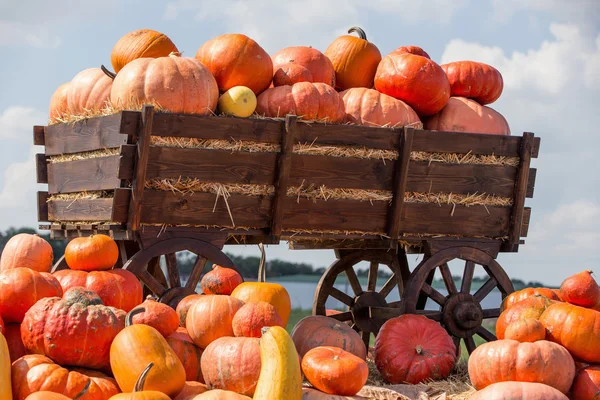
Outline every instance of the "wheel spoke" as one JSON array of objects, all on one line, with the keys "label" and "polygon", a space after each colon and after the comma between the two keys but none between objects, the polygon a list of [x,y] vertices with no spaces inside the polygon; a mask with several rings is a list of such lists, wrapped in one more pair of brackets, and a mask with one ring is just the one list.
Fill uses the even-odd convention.
[{"label": "wheel spoke", "polygon": [[162,285],[152,274],[146,270],[142,270],[138,275],[141,281],[155,294],[160,295],[168,289]]},{"label": "wheel spoke", "polygon": [[428,318],[439,322],[442,318],[442,314],[440,311],[426,310],[416,310],[416,314],[425,316]]},{"label": "wheel spoke", "polygon": [[499,317],[500,313],[501,313],[499,308],[494,308],[496,309],[484,309],[483,312],[483,317],[484,319],[495,318]]},{"label": "wheel spoke", "polygon": [[462,278],[461,289],[461,293],[464,293],[469,294],[470,292],[475,268],[475,264],[474,263],[470,261],[466,261],[464,269],[463,280]]},{"label": "wheel spoke", "polygon": [[494,341],[497,339],[495,335],[493,334],[483,326],[481,326],[477,329],[476,333],[482,338],[488,342]]},{"label": "wheel spoke", "polygon": [[376,286],[378,274],[378,270],[379,264],[376,262],[371,262],[368,274],[368,278],[367,289],[369,291],[374,291],[376,290]]},{"label": "wheel spoke", "polygon": [[476,345],[472,336],[468,336],[465,340],[465,344],[470,355],[476,348]]},{"label": "wheel spoke", "polygon": [[456,354],[459,354],[460,350],[460,346],[461,338],[452,336],[452,339],[456,348]]},{"label": "wheel spoke", "polygon": [[345,270],[346,275],[349,282],[355,295],[360,295],[363,291],[363,290],[360,283],[358,278],[353,268],[354,267],[349,267],[349,268]]},{"label": "wheel spoke", "polygon": [[176,255],[175,253],[170,253],[165,255],[166,267],[167,267],[168,279],[170,288],[181,287],[180,277],[179,274]]},{"label": "wheel spoke", "polygon": [[352,297],[345,293],[334,287],[333,286],[330,290],[330,295],[344,304],[351,306],[354,300]]},{"label": "wheel spoke", "polygon": [[440,271],[446,287],[449,293],[450,294],[454,294],[458,292],[456,285],[452,276],[451,272],[447,263],[445,263],[440,266]]},{"label": "wheel spoke", "polygon": [[370,342],[371,333],[370,332],[362,331],[360,334],[367,351],[367,353],[368,353]]},{"label": "wheel spoke", "polygon": [[402,302],[402,300],[398,300],[400,301],[396,301],[394,302],[388,303],[388,307],[397,308],[399,308],[401,306]]},{"label": "wheel spoke", "polygon": [[203,270],[208,260],[200,255],[198,255],[195,263],[192,270],[186,283],[186,288],[191,289],[195,291]]},{"label": "wheel spoke", "polygon": [[445,306],[444,305],[448,299],[438,291],[435,289],[430,285],[426,283],[424,283],[422,287],[422,292],[423,292],[434,301],[441,306]]},{"label": "wheel spoke", "polygon": [[475,298],[480,302],[497,286],[497,282],[495,278],[492,277],[486,281],[484,285],[480,287],[480,288],[474,295]]},{"label": "wheel spoke", "polygon": [[384,298],[388,296],[389,294],[397,284],[396,277],[396,273],[393,273],[392,275],[386,282],[379,292]]},{"label": "wheel spoke", "polygon": [[353,316],[351,311],[346,311],[348,312],[343,312],[339,314],[334,314],[329,316],[329,317],[343,322],[345,321],[349,321],[353,320]]}]

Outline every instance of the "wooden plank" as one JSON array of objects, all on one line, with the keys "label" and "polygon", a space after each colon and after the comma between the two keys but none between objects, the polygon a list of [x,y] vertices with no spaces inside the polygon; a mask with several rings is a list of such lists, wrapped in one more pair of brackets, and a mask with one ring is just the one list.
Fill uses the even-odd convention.
[{"label": "wooden plank", "polygon": [[48,184],[48,166],[45,154],[37,153],[35,159],[36,157],[36,169],[37,183],[44,184]]},{"label": "wooden plank", "polygon": [[46,156],[70,153],[76,153],[107,148],[116,148],[127,143],[127,135],[131,134],[137,124],[138,116],[133,112],[121,112],[121,113],[79,121],[67,124],[63,123],[48,126],[45,130],[45,136]]},{"label": "wooden plank", "polygon": [[401,223],[404,218],[403,209],[405,193],[408,177],[410,156],[414,133],[414,129],[405,127],[400,144],[399,153],[400,155],[396,163],[395,170],[395,183],[393,199],[388,215],[388,227],[387,232],[392,241],[396,241],[399,236]]},{"label": "wooden plank", "polygon": [[121,155],[110,155],[110,156],[91,158],[80,160],[48,164],[48,191],[51,193],[68,193],[86,191],[111,190],[120,186],[120,180],[118,174]]},{"label": "wooden plank", "polygon": [[118,178],[122,180],[130,180],[134,178],[135,172],[134,173],[136,146],[128,144],[129,145],[122,145],[120,149],[120,156],[118,170]]},{"label": "wooden plank", "polygon": [[38,218],[38,222],[47,222],[49,221],[49,217],[48,202],[47,203],[48,197],[49,197],[48,192],[37,192],[37,200]]},{"label": "wooden plank", "polygon": [[49,221],[95,221],[102,222],[111,220],[113,204],[113,198],[101,198],[99,199],[60,200],[52,200],[48,202],[48,207]]},{"label": "wooden plank", "polygon": [[520,236],[523,237],[527,237],[530,224],[531,213],[531,209],[530,207],[526,207],[524,208],[523,217],[523,221],[521,227]]},{"label": "wooden plank", "polygon": [[529,174],[527,182],[527,186],[526,197],[528,198],[532,198],[534,194],[535,180],[536,180],[537,170],[536,168],[530,168],[529,170]]},{"label": "wooden plank", "polygon": [[140,226],[142,203],[149,155],[149,151],[153,125],[154,108],[151,106],[144,106],[142,111],[140,132],[137,138],[137,150],[135,160],[135,175],[132,182],[131,199],[129,203],[128,228],[133,231],[138,231]]},{"label": "wooden plank", "polygon": [[114,194],[114,198],[112,210],[111,221],[114,222],[122,222],[124,223],[128,221],[128,217],[129,207],[131,196],[131,189],[121,188],[116,188]]},{"label": "wooden plank", "polygon": [[532,158],[538,158],[539,154],[540,147],[541,143],[541,138],[539,137],[535,137],[534,140],[532,151]]},{"label": "wooden plank", "polygon": [[527,182],[529,175],[529,170],[534,139],[534,133],[525,132],[521,143],[520,154],[520,160],[519,169],[517,173],[517,177],[510,226],[508,243],[513,244],[518,244],[521,235],[524,207],[527,189]]},{"label": "wooden plank", "polygon": [[275,184],[275,193],[273,201],[273,211],[271,225],[271,235],[277,238],[280,236],[282,229],[283,210],[287,195],[294,142],[294,137],[297,130],[297,117],[287,115],[285,121],[285,126],[282,132],[282,146],[278,161],[277,176]]},{"label": "wooden plank", "polygon": [[34,145],[38,145],[43,146],[45,145],[45,126],[34,126],[33,129],[33,139]]}]

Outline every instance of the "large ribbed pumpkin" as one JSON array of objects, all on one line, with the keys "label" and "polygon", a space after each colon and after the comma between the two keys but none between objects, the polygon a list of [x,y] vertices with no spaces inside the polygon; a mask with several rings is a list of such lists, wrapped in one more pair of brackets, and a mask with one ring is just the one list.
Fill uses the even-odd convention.
[{"label": "large ribbed pumpkin", "polygon": [[186,372],[186,381],[195,381],[204,383],[204,379],[202,375],[201,366],[201,358],[203,350],[195,345],[185,328],[180,327],[166,339],[169,345],[177,355],[183,366]]},{"label": "large ribbed pumpkin", "polygon": [[125,326],[125,312],[112,307],[105,306],[97,295],[93,292],[80,287],[73,287],[65,292],[63,297],[51,297],[40,300],[26,313],[21,326],[21,334],[25,348],[32,353],[46,355],[59,364],[97,369],[107,368],[109,364],[109,352],[112,341],[115,337]]},{"label": "large ribbed pumpkin", "polygon": [[272,56],[274,76],[283,65],[293,63],[305,67],[310,73],[312,78],[312,82],[320,82],[325,83],[331,86],[335,86],[335,72],[332,63],[329,58],[318,50],[311,47],[303,46],[295,46],[285,48],[279,51]]},{"label": "large ribbed pumpkin", "polygon": [[503,301],[501,307],[501,312],[509,308],[523,300],[534,295],[540,295],[556,301],[561,301],[560,297],[555,292],[553,289],[545,288],[533,288],[529,287],[512,293],[507,296]]},{"label": "large ribbed pumpkin", "polygon": [[113,268],[118,260],[119,254],[119,250],[117,244],[110,236],[102,234],[94,234],[86,237],[80,237],[72,239],[67,245],[65,249],[65,261],[70,269],[77,270],[91,271],[108,270]]},{"label": "large ribbed pumpkin", "polygon": [[207,67],[215,77],[220,91],[224,92],[235,86],[245,86],[251,89],[254,93],[258,94],[269,87],[273,76],[273,66],[271,56],[256,42],[244,34],[224,34],[205,42],[196,53],[195,58]]},{"label": "large ribbed pumpkin", "polygon": [[345,110],[343,100],[333,87],[323,83],[300,82],[290,86],[281,86],[268,89],[258,96],[258,102],[256,112],[260,115],[268,117],[284,117],[288,114],[293,114],[301,117],[306,120],[322,120],[332,123],[337,123],[342,122],[345,114]]},{"label": "large ribbed pumpkin", "polygon": [[577,372],[571,390],[571,396],[572,400],[596,400],[600,399],[600,366],[592,366],[581,369]]},{"label": "large ribbed pumpkin", "polygon": [[503,80],[502,76],[498,70],[491,66],[480,62],[470,61],[457,61],[441,65],[442,69],[445,71],[451,86],[451,96],[464,97],[472,99],[483,105],[492,103],[500,97],[503,89]]},{"label": "large ribbed pumpkin", "polygon": [[207,346],[202,355],[201,361],[202,371],[206,384],[209,389],[221,389],[233,391],[243,395],[252,396],[254,393],[261,369],[260,347],[258,338],[245,338],[221,337]]},{"label": "large ribbed pumpkin", "polygon": [[600,363],[600,312],[595,310],[577,306],[566,303],[555,303],[546,309],[538,320],[546,327],[547,333],[547,339],[557,343],[568,349],[575,358],[592,363]]},{"label": "large ribbed pumpkin", "polygon": [[126,34],[119,39],[114,46],[111,52],[111,63],[115,72],[118,73],[125,65],[134,60],[140,58],[155,58],[167,56],[172,53],[178,53],[178,50],[174,43],[165,34],[149,29],[139,29]]},{"label": "large ribbed pumpkin", "polygon": [[244,304],[244,302],[231,296],[221,295],[206,295],[199,298],[193,303],[188,312],[186,319],[186,328],[190,336],[196,345],[204,349],[212,342],[221,337],[226,336],[234,336],[232,325],[232,321],[235,314]]},{"label": "large ribbed pumpkin", "polygon": [[500,382],[491,385],[480,391],[473,393],[468,400],[568,400],[567,396],[551,386],[539,383],[525,382]]},{"label": "large ribbed pumpkin", "polygon": [[145,324],[153,327],[161,333],[165,337],[172,335],[177,329],[180,323],[179,318],[175,310],[169,306],[154,300],[150,295],[141,305],[137,306],[145,310],[142,312],[137,312],[132,318],[133,324]]},{"label": "large ribbed pumpkin", "polygon": [[49,117],[51,122],[57,121],[55,120],[61,117],[67,113],[68,109],[67,96],[70,82],[66,82],[61,85],[56,89],[51,97],[50,101],[49,110]]},{"label": "large ribbed pumpkin", "polygon": [[555,388],[563,393],[567,393],[573,381],[575,374],[575,365],[572,357],[565,348],[555,343],[543,340],[532,343],[520,343],[514,340],[498,340],[480,345],[470,356],[468,363],[469,376],[474,387],[479,390],[498,382],[514,381],[543,383]]},{"label": "large ribbed pumpkin", "polygon": [[[382,57],[378,48],[372,43],[367,40],[366,32],[358,27],[353,27],[348,30],[348,35],[341,36],[334,40],[327,48],[324,53],[332,62],[335,72],[335,85],[338,90],[344,90],[355,87],[363,87],[372,88],[375,74]],[[349,35],[354,32],[358,33],[358,37]]]},{"label": "large ribbed pumpkin", "polygon": [[299,321],[293,330],[291,335],[298,353],[301,358],[311,349],[321,346],[330,346],[339,347],[363,359],[366,359],[367,350],[359,334],[346,324],[326,316],[314,315],[316,316],[308,316]]},{"label": "large ribbed pumpkin", "polygon": [[381,93],[374,89],[362,88],[352,88],[340,93],[344,103],[346,116],[345,117],[345,122],[362,125],[381,127],[400,127],[408,125],[419,124],[420,119],[412,108],[402,101]]},{"label": "large ribbed pumpkin", "polygon": [[512,322],[528,318],[538,319],[546,309],[556,302],[540,295],[533,295],[513,305],[509,309],[505,309],[500,315],[496,323],[496,335],[498,339],[503,339],[506,328]]},{"label": "large ribbed pumpkin", "polygon": [[376,367],[386,381],[393,383],[407,382],[414,384],[430,379],[443,379],[447,377],[454,367],[456,359],[456,348],[452,339],[440,324],[423,316],[410,314],[406,314],[399,317],[388,320],[381,328],[376,338],[374,354]]},{"label": "large ribbed pumpkin", "polygon": [[3,249],[0,259],[0,270],[10,269],[24,267],[40,272],[50,272],[52,267],[53,259],[53,251],[51,245],[37,234],[20,233],[10,238]]},{"label": "large ribbed pumpkin", "polygon": [[450,85],[443,69],[435,62],[425,57],[409,53],[397,53],[393,52],[384,57],[378,66],[375,78],[375,87],[378,91],[404,101],[409,105],[421,116],[429,116],[440,112],[446,105],[450,96]]},{"label": "large ribbed pumpkin", "polygon": [[443,109],[437,114],[430,118],[424,120],[425,128],[429,130],[448,131],[491,134],[506,135],[510,135],[510,128],[506,120],[501,114],[489,107],[481,105],[475,101],[462,97],[451,97]]},{"label": "large ribbed pumpkin", "polygon": [[167,57],[136,59],[125,66],[117,76],[114,81],[111,93],[111,101],[115,107],[137,107],[141,104],[155,104],[170,112],[209,115],[215,112],[219,96],[217,84],[211,72],[197,60],[193,58],[172,55]]},{"label": "large ribbed pumpkin", "polygon": [[108,76],[99,68],[88,68],[78,73],[71,81],[68,88],[67,101],[68,112],[73,115],[82,115],[90,111],[97,111],[103,109],[109,104],[113,80]]}]

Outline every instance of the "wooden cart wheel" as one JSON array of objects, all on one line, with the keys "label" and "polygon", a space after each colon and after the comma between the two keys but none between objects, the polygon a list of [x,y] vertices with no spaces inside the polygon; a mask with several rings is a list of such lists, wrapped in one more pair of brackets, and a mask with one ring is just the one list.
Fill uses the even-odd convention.
[{"label": "wooden cart wheel", "polygon": [[[483,326],[484,320],[497,318],[500,314],[500,308],[483,309],[481,305],[482,301],[497,287],[501,293],[503,298],[514,291],[511,280],[499,264],[488,254],[478,249],[470,247],[452,247],[437,252],[424,260],[416,267],[407,283],[403,307],[405,313],[421,314],[440,322],[452,337],[459,353],[460,344],[463,340],[470,355],[477,347],[473,335],[477,335],[486,341],[496,340],[496,336]],[[464,270],[462,278],[461,287],[457,288],[447,262],[458,259],[464,261]],[[472,294],[471,288],[476,265],[481,265],[489,277],[484,284]],[[438,267],[449,295],[444,295],[430,285],[431,280]],[[423,296],[432,300],[439,305],[439,311],[433,310],[424,310]]]},{"label": "wooden cart wheel", "polygon": [[[368,350],[371,334],[376,335],[386,319],[374,319],[369,316],[369,307],[381,307],[394,308],[400,305],[400,301],[387,302],[386,298],[396,289],[401,300],[403,298],[405,282],[410,273],[405,252],[401,250],[396,251],[374,250],[358,250],[346,252],[338,252],[338,258],[325,272],[321,278],[317,287],[313,304],[313,315],[326,315],[326,303],[329,296],[337,299],[347,307],[347,311],[331,316],[332,318],[350,323],[354,330],[359,332]],[[370,262],[366,286],[363,288],[356,273],[355,266],[363,261]],[[391,272],[391,276],[380,289],[376,291],[377,279],[380,265],[385,265]],[[352,289],[353,297],[333,286],[339,276],[345,276]]]},{"label": "wooden cart wheel", "polygon": [[[158,296],[158,300],[175,308],[181,299],[194,293],[203,271],[208,261],[228,268],[237,269],[231,260],[218,248],[209,243],[194,238],[172,238],[161,241],[141,250],[126,262],[123,268],[135,274],[150,292]],[[178,266],[176,254],[182,251],[188,251],[196,255],[194,265],[186,283],[182,286],[181,276]],[[167,270],[166,278],[160,267],[160,258],[164,258]]]}]

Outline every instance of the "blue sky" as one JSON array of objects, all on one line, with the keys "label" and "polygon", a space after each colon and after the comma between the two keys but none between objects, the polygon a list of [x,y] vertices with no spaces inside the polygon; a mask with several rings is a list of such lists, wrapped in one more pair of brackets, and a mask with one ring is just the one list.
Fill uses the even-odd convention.
[{"label": "blue sky", "polygon": [[[0,45],[3,56],[0,65],[0,137],[6,145],[0,147],[0,228],[36,225],[35,192],[43,189],[35,184],[34,154],[42,149],[32,146],[31,126],[46,123],[49,98],[57,87],[85,68],[109,65],[112,46],[124,33],[141,28],[150,28],[166,33],[186,55],[192,57],[206,40],[223,33],[245,33],[255,39],[271,54],[284,47],[296,45],[310,45],[323,51],[331,41],[351,26],[360,25],[384,54],[402,45],[419,45],[440,63],[467,59],[490,63],[500,70],[505,80],[504,94],[492,107],[506,116],[514,135],[530,130],[542,138],[540,158],[534,161],[538,174],[534,198],[528,200],[527,205],[533,207],[532,224],[527,244],[517,254],[501,255],[499,261],[511,276],[558,285],[567,274],[599,266],[600,218],[600,154],[600,3],[596,0],[433,0],[429,1],[389,0],[219,1],[178,1],[106,0],[99,2],[23,0],[19,2],[0,0]],[[288,251],[286,244],[268,247],[268,256],[313,263],[317,266],[326,266],[333,260],[331,251]],[[226,249],[239,254],[259,254],[255,246]]]}]

